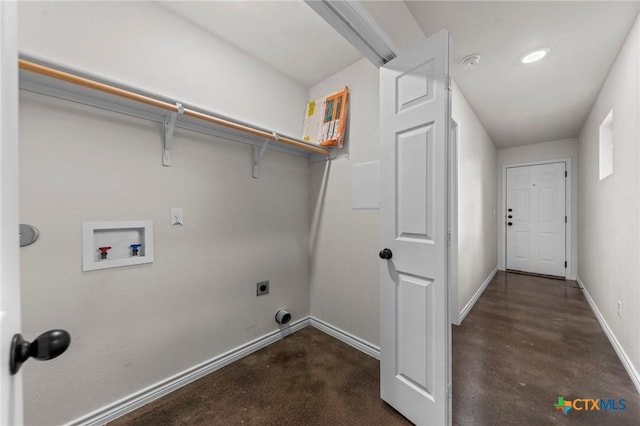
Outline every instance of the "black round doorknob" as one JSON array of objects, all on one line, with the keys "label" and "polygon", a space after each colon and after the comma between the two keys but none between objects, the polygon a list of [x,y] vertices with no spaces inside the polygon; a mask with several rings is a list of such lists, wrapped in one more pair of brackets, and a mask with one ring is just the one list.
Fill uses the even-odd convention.
[{"label": "black round doorknob", "polygon": [[40,335],[32,342],[25,341],[21,334],[15,334],[12,340],[10,354],[10,372],[12,375],[17,373],[24,362],[31,357],[40,360],[49,360],[57,357],[66,351],[70,344],[71,339],[69,333],[64,330],[50,330]]},{"label": "black round doorknob", "polygon": [[392,254],[393,255],[391,250],[387,248],[385,248],[379,252],[379,257],[382,259],[388,260],[392,258]]},{"label": "black round doorknob", "polygon": [[512,226],[513,225],[512,222],[508,222],[508,224],[507,222],[508,226]]}]

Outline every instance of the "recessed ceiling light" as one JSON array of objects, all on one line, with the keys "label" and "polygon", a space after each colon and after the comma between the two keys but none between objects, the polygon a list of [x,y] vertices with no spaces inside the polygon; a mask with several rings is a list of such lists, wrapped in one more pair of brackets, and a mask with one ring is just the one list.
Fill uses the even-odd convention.
[{"label": "recessed ceiling light", "polygon": [[528,64],[536,62],[544,58],[550,51],[550,49],[546,48],[540,48],[542,49],[537,49],[527,54],[520,58],[520,62],[524,64]]}]

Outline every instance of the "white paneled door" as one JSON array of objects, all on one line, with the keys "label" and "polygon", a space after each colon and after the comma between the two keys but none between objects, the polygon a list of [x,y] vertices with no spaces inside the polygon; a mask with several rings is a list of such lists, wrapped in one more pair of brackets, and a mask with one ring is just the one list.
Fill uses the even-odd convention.
[{"label": "white paneled door", "polygon": [[416,425],[450,425],[450,401],[447,390],[450,383],[450,331],[447,296],[447,154],[450,123],[449,38],[447,31],[441,31],[388,63],[380,69],[381,139],[381,253],[381,397]]},{"label": "white paneled door", "polygon": [[566,191],[565,162],[507,168],[506,224],[506,269],[565,277],[565,244],[566,222],[565,201]]}]

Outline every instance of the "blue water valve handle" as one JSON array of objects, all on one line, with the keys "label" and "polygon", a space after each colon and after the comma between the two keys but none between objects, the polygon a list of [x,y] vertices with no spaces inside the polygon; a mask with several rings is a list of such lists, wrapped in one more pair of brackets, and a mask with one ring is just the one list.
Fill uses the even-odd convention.
[{"label": "blue water valve handle", "polygon": [[130,247],[132,251],[132,255],[134,256],[138,256],[139,250],[139,248],[143,245],[141,244],[132,244],[128,247]]}]

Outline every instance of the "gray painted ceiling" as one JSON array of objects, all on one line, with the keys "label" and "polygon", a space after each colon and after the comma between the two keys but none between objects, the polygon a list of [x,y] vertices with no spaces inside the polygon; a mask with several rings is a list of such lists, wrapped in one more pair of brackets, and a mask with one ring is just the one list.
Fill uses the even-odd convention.
[{"label": "gray painted ceiling", "polygon": [[[576,137],[638,13],[639,2],[589,1],[570,1],[566,2],[538,1],[486,2],[482,1],[458,2],[408,2],[406,4],[426,36],[445,27],[452,34],[452,74],[456,82],[497,146],[506,147]],[[526,65],[519,63],[520,56],[538,47],[547,47],[552,50],[547,57],[537,63]],[[477,67],[468,70],[459,63],[462,58],[473,53],[481,54],[481,61]]]},{"label": "gray painted ceiling", "polygon": [[[504,147],[576,137],[614,60],[640,9],[638,1],[496,1],[405,1],[406,6],[426,36],[446,27],[452,35],[452,72],[454,79],[498,147]],[[302,1],[267,1],[201,1],[161,2],[163,6],[307,86],[312,85],[363,57],[336,33]],[[536,47],[548,47],[552,51],[543,61],[527,66],[519,63],[518,58]],[[482,55],[479,65],[471,70],[462,67],[459,60],[473,52]]]}]

